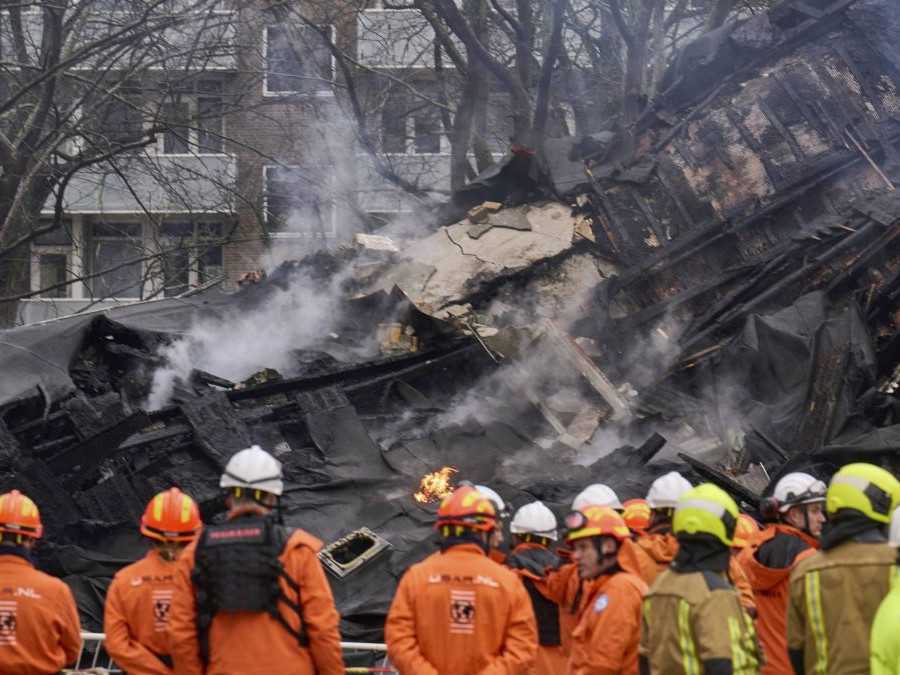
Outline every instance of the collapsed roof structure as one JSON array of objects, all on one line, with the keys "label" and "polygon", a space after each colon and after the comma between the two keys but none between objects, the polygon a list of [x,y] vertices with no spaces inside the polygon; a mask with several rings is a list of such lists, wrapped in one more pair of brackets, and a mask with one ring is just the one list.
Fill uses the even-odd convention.
[{"label": "collapsed roof structure", "polygon": [[520,150],[453,197],[451,224],[416,239],[358,236],[357,247],[282,265],[265,279],[230,295],[216,289],[3,331],[0,342],[0,491],[18,486],[38,502],[48,531],[41,562],[74,586],[86,627],[100,626],[103,594],[113,572],[142,551],[135,523],[151,494],[175,483],[197,499],[207,520],[223,515],[217,477],[231,453],[255,442],[273,451],[286,466],[283,518],[332,544],[324,554],[348,639],[378,639],[396,580],[409,564],[430,552],[435,504],[414,499],[422,476],[452,466],[455,478],[490,484],[515,506],[539,497],[560,510],[585,483],[607,481],[625,498],[642,496],[651,479],[674,466],[724,486],[751,511],[779,473],[800,466],[824,476],[845,460],[862,457],[891,466],[900,443],[900,330],[900,199],[893,185],[900,176],[900,16],[894,0],[788,0],[769,12],[726,26],[686,47],[666,77],[664,91],[634,128],[549,142],[539,155]]}]

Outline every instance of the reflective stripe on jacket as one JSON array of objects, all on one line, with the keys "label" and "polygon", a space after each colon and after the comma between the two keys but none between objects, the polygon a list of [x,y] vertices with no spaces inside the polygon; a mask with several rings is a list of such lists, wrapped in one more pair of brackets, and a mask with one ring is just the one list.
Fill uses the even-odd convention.
[{"label": "reflective stripe on jacket", "polygon": [[[674,535],[667,533],[655,533],[639,538],[636,543],[646,555],[639,558],[640,570],[640,575],[649,587],[653,584],[659,574],[668,568],[678,552],[678,542]],[[756,605],[753,592],[744,570],[736,559],[732,558],[729,564],[729,578],[732,584],[739,592],[741,604],[754,616],[756,612]]]},{"label": "reflective stripe on jacket", "polygon": [[[798,537],[811,546],[817,546],[817,542],[810,536],[795,528],[780,524],[773,524],[765,528],[749,547],[742,550],[737,558],[746,573],[755,597],[757,608],[756,625],[760,642],[765,656],[765,664],[762,670],[763,675],[783,675],[792,671],[787,652],[786,635],[786,621],[787,607],[790,588],[789,581],[791,571],[795,565],[783,568],[771,568],[762,564],[755,555],[760,546],[780,534]],[[794,563],[813,554],[815,549],[810,548],[800,554]]]},{"label": "reflective stripe on jacket", "polygon": [[759,672],[760,654],[752,622],[741,604],[739,595],[723,575],[712,572],[695,572],[680,574],[670,569],[660,575],[645,597],[643,608],[640,654],[649,667],[649,672],[670,675],[699,675],[705,672],[716,672],[716,668],[739,675],[755,675]]},{"label": "reflective stripe on jacket", "polygon": [[819,551],[797,564],[790,577],[790,595],[787,618],[787,647],[789,651],[802,653],[806,675],[861,675],[869,673],[869,656],[865,647],[868,643],[875,614],[889,589],[896,552],[885,543],[860,543],[850,541],[827,551]]}]

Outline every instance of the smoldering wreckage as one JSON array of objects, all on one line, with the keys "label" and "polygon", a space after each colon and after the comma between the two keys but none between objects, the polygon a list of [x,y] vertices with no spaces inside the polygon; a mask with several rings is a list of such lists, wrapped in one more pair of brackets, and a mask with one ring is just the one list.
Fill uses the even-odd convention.
[{"label": "smoldering wreckage", "polygon": [[900,15],[893,0],[786,1],[772,10],[706,35],[684,49],[666,76],[663,92],[632,129],[611,129],[583,139],[554,139],[538,154],[522,148],[458,193],[418,239],[361,234],[354,245],[286,264],[231,295],[214,286],[187,295],[6,330],[0,340],[0,489],[20,488],[37,500],[46,522],[41,564],[72,584],[87,629],[100,628],[103,593],[114,571],[143,552],[135,524],[150,495],[174,484],[196,497],[207,521],[224,513],[216,481],[230,453],[256,442],[278,454],[289,479],[282,516],[330,544],[322,554],[341,613],[345,640],[378,640],[396,581],[407,566],[432,551],[430,530],[443,480],[488,483],[515,507],[537,497],[563,513],[576,490],[591,482],[609,482],[623,499],[643,495],[652,479],[673,467],[723,486],[751,512],[781,473],[800,468],[825,476],[851,458],[874,461],[897,470],[900,444],[900,242],[900,44]]}]

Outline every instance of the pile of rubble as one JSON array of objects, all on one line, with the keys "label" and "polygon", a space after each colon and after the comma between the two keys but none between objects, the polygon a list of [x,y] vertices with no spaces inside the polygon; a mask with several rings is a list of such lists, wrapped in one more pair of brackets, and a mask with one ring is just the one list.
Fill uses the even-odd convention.
[{"label": "pile of rubble", "polygon": [[[673,466],[723,485],[751,512],[779,473],[801,467],[826,476],[837,464],[859,456],[891,466],[900,443],[900,312],[900,198],[893,186],[900,177],[900,17],[893,0],[788,0],[771,11],[704,36],[684,50],[667,76],[665,90],[633,129],[614,129],[583,139],[554,139],[538,154],[519,148],[505,161],[455,195],[442,216],[449,223],[418,239],[360,234],[352,247],[287,264],[230,295],[215,289],[4,331],[0,339],[0,489],[16,486],[34,497],[45,515],[48,538],[40,553],[46,566],[73,584],[88,628],[100,625],[103,592],[113,572],[142,550],[135,523],[151,494],[175,483],[196,497],[207,520],[222,516],[217,477],[229,454],[254,442],[274,451],[286,467],[284,518],[331,543],[324,553],[348,639],[378,639],[396,579],[410,563],[428,554],[435,504],[415,499],[422,477],[434,473],[493,485],[514,507],[537,497],[562,510],[577,488],[598,480],[615,486],[623,499],[643,495],[649,481]],[[230,325],[249,321],[262,336],[307,323],[303,339],[241,376],[206,370],[193,349],[200,326],[227,345]],[[188,355],[188,371],[172,369],[177,353]]]}]

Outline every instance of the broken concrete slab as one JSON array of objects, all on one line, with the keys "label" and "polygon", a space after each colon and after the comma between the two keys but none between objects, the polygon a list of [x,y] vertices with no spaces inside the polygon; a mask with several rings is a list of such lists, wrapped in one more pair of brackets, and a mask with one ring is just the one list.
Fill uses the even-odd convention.
[{"label": "broken concrete slab", "polygon": [[394,277],[398,285],[422,311],[433,312],[448,304],[455,304],[477,290],[478,285],[488,282],[509,273],[525,269],[538,262],[557,256],[571,247],[575,226],[570,207],[560,203],[551,202],[540,205],[505,209],[502,213],[520,211],[531,229],[527,231],[494,226],[475,240],[468,236],[469,222],[463,222],[443,228],[426,238],[413,243],[402,251],[402,255],[421,266],[433,267],[435,271],[422,287],[417,287],[422,275],[408,281]]}]

